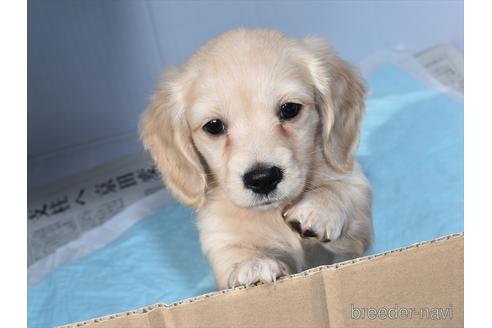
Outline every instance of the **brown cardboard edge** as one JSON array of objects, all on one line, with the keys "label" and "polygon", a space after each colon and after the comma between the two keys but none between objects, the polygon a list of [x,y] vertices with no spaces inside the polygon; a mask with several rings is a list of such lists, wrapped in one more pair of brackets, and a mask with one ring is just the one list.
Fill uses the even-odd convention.
[{"label": "brown cardboard edge", "polygon": [[[169,304],[159,303],[136,309],[131,311],[122,312],[87,320],[58,326],[58,328],[73,328],[82,327],[91,324],[123,317],[145,314],[156,308],[166,308],[168,309],[182,305],[202,301],[214,297],[219,297],[224,294],[230,294],[239,292],[243,292],[248,289],[255,288],[261,288],[267,286],[268,284],[261,283],[254,286],[248,287],[241,286],[229,289],[211,292],[198,296],[186,299]],[[305,277],[321,271],[332,270],[336,270],[342,267],[354,265],[397,253],[402,253],[415,248],[422,247],[437,243],[445,242],[450,239],[460,238],[464,236],[464,232],[459,233],[455,233],[430,240],[417,243],[404,247],[372,255],[365,256],[350,260],[329,265],[323,265],[298,273],[283,277],[277,280],[275,284],[281,284],[285,281]]]}]

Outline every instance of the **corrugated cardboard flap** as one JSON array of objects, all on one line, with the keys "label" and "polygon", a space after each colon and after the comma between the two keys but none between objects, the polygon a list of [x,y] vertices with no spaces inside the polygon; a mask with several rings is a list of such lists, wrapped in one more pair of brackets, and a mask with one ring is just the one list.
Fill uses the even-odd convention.
[{"label": "corrugated cardboard flap", "polygon": [[417,244],[409,247],[327,266],[323,266],[280,279],[274,284],[264,284],[247,288],[241,287],[207,294],[168,305],[158,304],[126,313],[121,313],[63,327],[104,328],[210,327],[435,327],[463,327],[463,234],[454,234],[434,240]]}]

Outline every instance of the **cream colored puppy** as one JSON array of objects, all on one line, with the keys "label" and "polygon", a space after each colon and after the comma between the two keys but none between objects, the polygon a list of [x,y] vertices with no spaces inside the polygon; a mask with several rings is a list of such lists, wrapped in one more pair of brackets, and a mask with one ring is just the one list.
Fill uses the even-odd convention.
[{"label": "cream colored puppy", "polygon": [[368,248],[372,234],[370,185],[353,157],[358,140],[360,124],[364,106],[365,89],[360,79],[347,62],[343,61],[325,40],[312,38],[293,40],[276,31],[238,29],[226,33],[207,43],[182,67],[169,71],[160,82],[150,106],[144,114],[141,123],[141,137],[163,175],[167,187],[186,205],[192,206],[198,211],[198,226],[203,250],[212,265],[219,288],[273,281],[280,276],[301,271],[314,266],[359,256]]}]

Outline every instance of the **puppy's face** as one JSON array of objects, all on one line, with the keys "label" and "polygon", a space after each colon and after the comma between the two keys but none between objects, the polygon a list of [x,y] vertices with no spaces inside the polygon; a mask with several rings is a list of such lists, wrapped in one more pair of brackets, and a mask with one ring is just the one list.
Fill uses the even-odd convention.
[{"label": "puppy's face", "polygon": [[234,30],[206,44],[181,68],[169,72],[159,85],[150,107],[141,120],[141,135],[163,175],[167,186],[186,204],[199,208],[205,201],[210,190],[220,189],[237,207],[266,209],[279,206],[303,192],[316,154],[321,154],[327,165],[335,170],[348,171],[352,165],[352,153],[358,139],[360,117],[363,109],[364,87],[347,63],[340,59],[329,45],[321,39],[291,40],[277,32],[264,30]]},{"label": "puppy's face", "polygon": [[192,139],[197,149],[207,164],[218,186],[236,206],[250,208],[268,208],[277,206],[287,200],[297,196],[303,189],[315,147],[315,140],[319,131],[319,115],[316,109],[314,88],[309,79],[309,73],[305,66],[287,53],[284,48],[266,50],[262,44],[244,44],[235,46],[219,56],[212,56],[204,58],[194,78],[195,82],[189,90],[189,107],[186,117],[192,132]]}]

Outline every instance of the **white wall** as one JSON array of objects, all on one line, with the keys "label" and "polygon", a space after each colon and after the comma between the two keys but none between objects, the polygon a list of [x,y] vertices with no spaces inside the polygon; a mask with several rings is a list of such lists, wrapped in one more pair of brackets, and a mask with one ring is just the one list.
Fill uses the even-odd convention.
[{"label": "white wall", "polygon": [[58,0],[28,0],[28,155],[29,185],[34,186],[140,149],[136,131],[139,114],[145,109],[154,85],[162,69],[182,63],[204,42],[226,30],[238,27],[265,27],[277,29],[293,37],[311,35],[327,37],[344,57],[356,63],[381,48],[398,47],[418,51],[439,43],[451,42],[463,48],[463,2],[459,1],[284,1],[216,1]]}]

